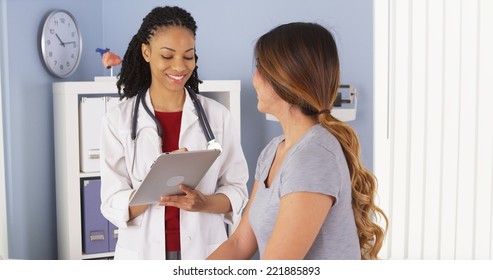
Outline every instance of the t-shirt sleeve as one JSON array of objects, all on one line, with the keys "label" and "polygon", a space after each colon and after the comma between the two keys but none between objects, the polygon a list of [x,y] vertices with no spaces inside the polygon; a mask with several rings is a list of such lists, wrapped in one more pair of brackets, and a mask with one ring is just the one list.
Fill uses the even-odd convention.
[{"label": "t-shirt sleeve", "polygon": [[257,160],[257,161],[254,178],[255,178],[256,181],[258,181],[260,177],[260,173],[261,174],[264,167],[264,161],[262,159],[264,158],[265,150],[265,148],[261,153]]},{"label": "t-shirt sleeve", "polygon": [[305,147],[291,155],[282,171],[281,178],[281,182],[280,195],[281,197],[294,192],[311,192],[325,194],[334,197],[334,206],[337,202],[341,188],[341,183],[342,179],[341,172],[336,156],[330,151],[318,145],[310,145],[309,147]]}]

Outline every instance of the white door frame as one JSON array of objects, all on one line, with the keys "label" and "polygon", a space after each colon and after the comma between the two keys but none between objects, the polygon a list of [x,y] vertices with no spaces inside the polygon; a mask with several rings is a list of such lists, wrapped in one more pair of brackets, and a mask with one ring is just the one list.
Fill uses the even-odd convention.
[{"label": "white door frame", "polygon": [[[374,155],[381,155],[379,156],[374,156],[373,170],[379,181],[379,205],[385,211],[388,216],[393,214],[388,212],[390,200],[388,187],[389,183],[387,172],[388,173],[390,161],[381,159],[389,159],[390,143],[389,134],[389,50],[389,1],[374,0],[373,4],[374,36],[374,98],[374,107],[373,111],[374,117]],[[388,236],[378,257],[385,259],[389,256],[388,247],[390,240]],[[388,217],[390,221],[392,217]]]},{"label": "white door frame", "polygon": [[[4,259],[8,258],[8,239],[7,218],[6,195],[5,181],[4,158],[3,124],[2,95],[3,97],[2,90],[3,86],[2,79],[2,71],[3,65],[0,65],[0,259]],[[4,38],[6,35],[6,12],[5,8],[6,4],[6,0],[0,0],[0,13],[1,17],[0,28],[0,36],[2,44],[6,44]],[[6,61],[2,58],[6,58],[3,54],[4,46],[0,46],[0,56],[2,57],[1,61]]]}]

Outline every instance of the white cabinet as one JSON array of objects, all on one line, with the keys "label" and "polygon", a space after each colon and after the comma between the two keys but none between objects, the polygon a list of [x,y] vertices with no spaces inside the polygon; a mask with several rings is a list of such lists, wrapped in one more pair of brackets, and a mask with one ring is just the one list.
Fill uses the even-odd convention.
[{"label": "white cabinet", "polygon": [[[118,96],[115,79],[102,79],[91,82],[62,82],[53,84],[54,120],[54,129],[56,188],[57,229],[58,245],[58,259],[89,259],[110,257],[114,254],[110,252],[95,254],[83,254],[83,250],[81,194],[81,182],[87,179],[100,177],[97,168],[92,168],[94,172],[82,172],[81,162],[85,162],[84,155],[81,151],[81,146],[87,146],[89,150],[94,143],[82,141],[80,124],[87,125],[89,120],[80,118],[80,105],[82,100],[90,98],[91,101],[104,103],[104,97],[109,96]],[[104,108],[102,112],[94,112],[101,118]],[[94,137],[93,141],[97,144],[99,140]]]},{"label": "white cabinet", "polygon": [[[106,110],[115,105],[119,100],[116,84],[116,78],[102,77],[94,81],[78,82],[65,82],[53,83],[54,122],[56,184],[57,235],[58,239],[58,259],[91,259],[113,257],[113,252],[83,254],[83,229],[82,218],[83,214],[81,188],[87,181],[99,178],[99,131],[100,119]],[[239,80],[209,80],[203,82],[199,87],[201,94],[217,100],[230,109],[237,131],[239,140],[241,130],[240,93],[241,89]]]}]

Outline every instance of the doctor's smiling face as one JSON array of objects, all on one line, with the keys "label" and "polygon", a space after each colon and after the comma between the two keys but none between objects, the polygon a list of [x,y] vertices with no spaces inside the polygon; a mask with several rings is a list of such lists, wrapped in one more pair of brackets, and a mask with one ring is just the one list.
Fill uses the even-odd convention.
[{"label": "doctor's smiling face", "polygon": [[149,63],[152,80],[152,84],[157,84],[170,92],[183,93],[183,88],[186,82],[191,76],[196,65],[195,56],[195,38],[193,32],[186,28],[174,26],[158,28],[157,30],[149,41],[149,44],[142,44],[141,48],[144,59]]}]

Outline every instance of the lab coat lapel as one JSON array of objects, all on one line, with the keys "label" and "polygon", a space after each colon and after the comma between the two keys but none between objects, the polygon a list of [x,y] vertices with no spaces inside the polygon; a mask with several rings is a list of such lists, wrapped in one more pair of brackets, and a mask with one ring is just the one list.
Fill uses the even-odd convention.
[{"label": "lab coat lapel", "polygon": [[194,125],[197,121],[198,123],[198,117],[197,112],[189,95],[187,91],[184,105],[183,108],[182,121],[180,131],[180,145],[185,143],[183,143],[184,136],[185,137],[190,137],[191,135],[189,130],[191,130],[192,125]]},{"label": "lab coat lapel", "polygon": [[[144,107],[143,104],[139,104],[136,146],[132,154],[135,157],[133,170],[134,176],[140,180],[142,180],[149,170],[158,155],[162,152],[161,139],[157,132],[157,126],[153,119],[149,116]],[[149,93],[147,92],[144,100],[152,113],[154,113]]]},{"label": "lab coat lapel", "polygon": [[[143,127],[156,127],[156,125],[154,121],[151,116],[149,116],[144,107],[142,103],[139,106],[139,113],[138,111],[139,118],[139,122],[143,122],[140,125]],[[147,91],[144,99],[145,101],[147,106],[150,110],[152,114],[154,114],[154,110],[150,96],[149,91],[148,89]],[[157,127],[156,130],[156,135],[158,135],[157,132]]]}]

